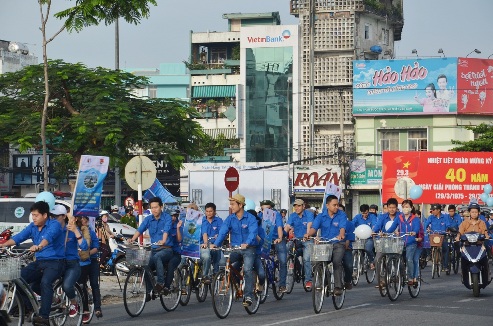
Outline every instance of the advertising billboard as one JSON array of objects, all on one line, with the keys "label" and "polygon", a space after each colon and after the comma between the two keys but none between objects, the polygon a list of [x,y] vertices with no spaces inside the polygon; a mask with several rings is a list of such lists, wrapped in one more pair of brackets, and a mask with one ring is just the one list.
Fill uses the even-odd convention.
[{"label": "advertising billboard", "polygon": [[293,189],[295,193],[324,193],[326,186],[330,183],[342,187],[341,180],[341,168],[335,165],[327,166],[322,165],[316,166],[306,166],[303,165],[299,166],[294,166],[294,174]]},{"label": "advertising billboard", "polygon": [[353,60],[353,115],[357,116],[388,115],[457,114],[457,58],[429,59],[383,60]]},{"label": "advertising billboard", "polygon": [[479,201],[480,195],[484,192],[483,187],[491,181],[488,174],[493,174],[491,167],[493,160],[493,152],[427,152],[405,151],[382,151],[382,176],[383,180],[382,193],[384,202],[391,198],[396,198],[399,202],[410,197],[410,190],[412,186],[417,185],[423,189],[422,195],[414,201],[420,203],[431,204],[435,203],[444,204],[468,204],[473,198]]},{"label": "advertising billboard", "polygon": [[457,87],[458,109],[458,113],[465,114],[476,114],[493,115],[493,60],[470,58],[458,58],[458,83]]}]

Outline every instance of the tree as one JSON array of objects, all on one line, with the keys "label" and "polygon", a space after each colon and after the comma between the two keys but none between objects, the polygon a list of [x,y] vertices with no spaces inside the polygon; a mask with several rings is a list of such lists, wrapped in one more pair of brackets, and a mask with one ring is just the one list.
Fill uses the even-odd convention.
[{"label": "tree", "polygon": [[459,151],[482,152],[489,152],[493,151],[493,125],[487,125],[483,123],[477,126],[470,126],[464,127],[468,130],[472,131],[479,136],[475,139],[470,141],[464,141],[452,140],[452,144],[461,146],[455,147],[450,151]]},{"label": "tree", "polygon": [[[198,113],[185,102],[168,99],[150,99],[136,97],[131,90],[148,84],[148,79],[128,73],[99,67],[90,69],[81,63],[73,64],[66,63],[61,60],[48,60],[48,79],[50,83],[50,92],[48,96],[48,108],[46,116],[46,148],[54,152],[71,154],[77,162],[82,154],[104,155],[114,159],[121,168],[127,162],[133,151],[143,151],[149,154],[161,154],[177,169],[188,155],[195,157],[203,154],[202,145],[207,139],[200,125],[191,119],[198,117]],[[30,148],[40,149],[40,128],[39,121],[43,112],[44,87],[42,82],[44,78],[44,65],[33,65],[16,72],[0,75],[0,87],[4,96],[0,97],[0,141],[18,144],[21,151]]]},{"label": "tree", "polygon": [[[77,0],[76,5],[55,15],[60,19],[66,19],[63,25],[51,38],[47,38],[46,31],[46,25],[50,16],[51,0],[38,0],[40,11],[41,24],[40,29],[42,36],[43,62],[44,68],[44,81],[45,93],[41,122],[40,135],[43,154],[43,165],[47,167],[47,157],[46,153],[47,149],[45,131],[46,133],[46,116],[48,107],[50,88],[48,77],[48,66],[47,45],[58,35],[66,29],[70,31],[80,31],[83,27],[97,25],[104,20],[106,25],[111,24],[120,17],[124,18],[126,22],[137,24],[143,18],[147,18],[149,14],[149,4],[157,5],[156,0]],[[44,186],[47,190],[48,182],[48,169],[44,169]]]}]

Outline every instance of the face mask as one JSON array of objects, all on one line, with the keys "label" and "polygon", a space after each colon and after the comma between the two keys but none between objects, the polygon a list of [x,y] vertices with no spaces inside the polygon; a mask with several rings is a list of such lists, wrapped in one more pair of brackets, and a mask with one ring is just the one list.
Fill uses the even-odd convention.
[{"label": "face mask", "polygon": [[107,217],[102,217],[102,221],[105,222],[107,222]]},{"label": "face mask", "polygon": [[409,207],[406,207],[402,208],[403,213],[406,215],[408,215],[411,211],[412,209]]}]

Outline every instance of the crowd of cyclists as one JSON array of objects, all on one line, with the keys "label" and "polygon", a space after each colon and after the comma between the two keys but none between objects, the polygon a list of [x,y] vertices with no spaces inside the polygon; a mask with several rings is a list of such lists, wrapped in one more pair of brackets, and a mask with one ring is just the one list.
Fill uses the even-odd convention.
[{"label": "crowd of cyclists", "polygon": [[[388,199],[379,214],[377,205],[361,204],[359,214],[349,219],[344,208],[335,195],[328,195],[325,199],[325,206],[318,215],[313,209],[308,209],[302,199],[296,199],[290,211],[285,210],[277,211],[272,200],[260,201],[260,211],[246,210],[245,197],[239,193],[229,198],[230,215],[224,219],[216,215],[216,204],[207,202],[202,223],[199,244],[204,283],[209,284],[224,262],[221,252],[213,249],[223,246],[226,239],[228,245],[241,248],[231,254],[230,261],[238,266],[242,266],[245,283],[243,304],[246,308],[252,304],[254,291],[262,291],[262,281],[259,288],[254,288],[254,274],[264,280],[265,274],[260,258],[262,244],[269,237],[280,267],[277,291],[286,293],[288,238],[296,239],[297,252],[303,261],[306,291],[312,289],[312,279],[311,250],[318,239],[329,239],[333,242],[332,258],[335,286],[333,294],[339,297],[346,290],[351,290],[353,273],[352,243],[356,240],[354,230],[361,225],[370,226],[373,236],[381,236],[385,234],[403,234],[406,254],[408,286],[416,285],[419,275],[419,258],[423,250],[428,251],[427,234],[437,232],[448,234],[458,241],[463,234],[472,231],[482,233],[489,240],[488,226],[493,224],[493,212],[485,216],[478,204],[473,203],[465,210],[457,211],[456,205],[449,205],[445,213],[441,204],[432,204],[430,214],[426,219],[414,206],[411,200],[405,200],[400,203],[394,198]],[[53,291],[52,283],[63,275],[63,289],[71,301],[75,297],[73,288],[76,281],[83,285],[86,292],[88,279],[92,290],[96,317],[102,317],[98,278],[99,274],[99,264],[98,255],[101,238],[89,227],[87,217],[69,218],[66,207],[58,204],[52,209],[44,202],[35,202],[31,208],[33,223],[4,243],[0,247],[15,246],[31,238],[33,245],[28,249],[35,253],[35,260],[22,269],[21,275],[41,297],[41,309],[32,322],[39,325],[49,325],[49,313]],[[147,283],[147,291],[165,295],[169,294],[174,272],[182,262],[181,247],[183,236],[183,221],[179,219],[180,211],[165,212],[162,200],[157,196],[148,201],[150,211],[128,242],[133,244],[147,231],[151,246],[151,253],[148,264],[156,273],[155,287]],[[364,250],[368,256],[371,270],[378,269],[381,254],[375,252],[375,242],[371,236],[366,242]],[[262,226],[262,219],[266,208],[275,211],[275,222],[268,235]],[[83,317],[87,312],[88,307],[80,307],[76,301],[71,302],[69,317],[74,317],[82,309]],[[446,272],[449,246],[442,244],[443,267]],[[483,264],[488,268],[487,259]]]}]

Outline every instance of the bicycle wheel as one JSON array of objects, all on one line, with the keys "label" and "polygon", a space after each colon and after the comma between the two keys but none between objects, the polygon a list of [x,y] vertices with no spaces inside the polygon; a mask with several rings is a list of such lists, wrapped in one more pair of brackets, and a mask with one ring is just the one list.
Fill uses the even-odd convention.
[{"label": "bicycle wheel", "polygon": [[263,288],[263,290],[260,294],[260,303],[262,304],[266,301],[269,287],[270,283],[269,281],[270,277],[270,271],[268,270],[266,262],[262,259],[262,262],[265,273],[265,280]]},{"label": "bicycle wheel", "polygon": [[286,286],[287,292],[285,293],[289,294],[293,291],[295,279],[295,265],[294,256],[290,255],[287,260],[287,269]]},{"label": "bicycle wheel", "polygon": [[[71,301],[63,290],[62,285],[63,281],[61,280],[55,283],[52,304],[49,317],[52,325],[56,326],[69,325],[73,325],[78,326],[82,324],[82,313],[80,312],[80,308],[83,304],[83,297],[81,293],[82,292],[78,284],[74,284],[75,298],[72,300]],[[74,299],[79,308],[79,311],[75,317],[69,317],[69,313],[70,307],[73,303]]]},{"label": "bicycle wheel", "polygon": [[448,257],[448,263],[446,267],[447,271],[446,270],[446,275],[450,275],[451,272],[453,268],[453,264],[455,264],[453,255],[453,247],[451,250],[449,246],[449,252],[447,253]]},{"label": "bicycle wheel", "polygon": [[226,318],[230,312],[233,298],[233,288],[229,280],[229,272],[227,276],[226,271],[221,271],[215,275],[212,284],[211,294],[212,298],[213,308],[216,316],[222,319]]},{"label": "bicycle wheel", "polygon": [[369,284],[373,282],[375,278],[376,272],[376,268],[371,269],[370,266],[371,262],[370,262],[367,254],[363,255],[365,256],[363,265],[365,266],[365,273],[366,279]]},{"label": "bicycle wheel", "polygon": [[377,277],[379,291],[381,296],[384,297],[387,295],[386,280],[387,276],[386,275],[387,271],[386,270],[386,256],[383,256],[378,260],[377,265],[377,273],[378,279]]},{"label": "bicycle wheel", "polygon": [[325,276],[323,263],[317,263],[314,269],[313,283],[312,296],[312,300],[313,306],[315,313],[319,314],[322,308],[325,295]]},{"label": "bicycle wheel", "polygon": [[361,273],[361,251],[359,250],[354,250],[353,253],[353,260],[352,283],[355,287],[359,282],[360,275]]},{"label": "bicycle wheel", "polygon": [[441,248],[437,248],[437,262],[436,267],[437,265],[437,276],[439,277],[441,276],[442,264],[442,255]]},{"label": "bicycle wheel", "polygon": [[181,296],[181,288],[182,284],[181,279],[181,273],[179,269],[174,270],[174,277],[172,282],[170,286],[169,293],[168,295],[160,295],[161,304],[165,310],[169,312],[173,311],[177,308],[180,303]]},{"label": "bicycle wheel", "polygon": [[417,277],[417,283],[416,283],[412,285],[408,285],[408,289],[409,293],[412,298],[417,298],[419,294],[421,286],[421,272],[419,269]]},{"label": "bicycle wheel", "polygon": [[189,303],[191,295],[192,285],[193,280],[191,275],[190,268],[190,267],[187,262],[187,264],[183,265],[180,270],[181,274],[181,286],[180,290],[183,289],[185,290],[187,294],[185,295],[182,293],[179,301],[180,305],[185,306]]},{"label": "bicycle wheel", "polygon": [[419,263],[420,269],[424,269],[427,265],[427,254],[426,249],[423,249],[419,258]]},{"label": "bicycle wheel", "polygon": [[388,296],[391,301],[396,301],[401,291],[402,281],[401,270],[400,266],[401,262],[400,258],[392,257],[387,263],[386,273],[387,279],[386,287]]},{"label": "bicycle wheel", "polygon": [[[21,298],[16,285],[11,281],[5,289],[6,295],[5,300],[3,304],[0,308],[0,310],[5,311],[10,319],[9,325],[14,325],[21,326],[24,322],[25,316],[25,309],[24,304]],[[27,319],[29,319],[33,316],[27,316]]]},{"label": "bicycle wheel", "polygon": [[[335,295],[333,291],[332,292],[332,301],[334,306],[336,310],[340,310],[343,306],[345,298],[346,289],[342,286],[342,294],[340,295]],[[334,275],[327,268],[327,275],[325,279],[330,280],[331,288],[331,289],[335,289]]]},{"label": "bicycle wheel", "polygon": [[260,292],[257,291],[257,285],[258,279],[257,275],[254,271],[253,274],[253,280],[254,278],[253,291],[252,304],[249,306],[244,306],[244,307],[247,312],[247,313],[251,315],[256,313],[258,310],[260,303]]},{"label": "bicycle wheel", "polygon": [[136,317],[140,315],[143,310],[145,306],[147,296],[151,296],[146,291],[146,278],[149,277],[146,273],[144,268],[140,267],[135,267],[130,270],[126,277],[124,286],[123,295],[123,300],[125,309],[128,314],[132,317]]},{"label": "bicycle wheel", "polygon": [[454,250],[455,254],[454,255],[454,262],[455,260],[454,269],[454,274],[457,274],[459,270],[460,258],[461,258],[459,252]]},{"label": "bicycle wheel", "polygon": [[209,285],[204,283],[202,280],[200,280],[195,290],[197,300],[199,301],[197,302],[203,302],[206,300],[208,291],[209,289]]},{"label": "bicycle wheel", "polygon": [[432,279],[434,279],[437,274],[437,270],[438,268],[437,264],[438,260],[438,251],[436,248],[438,247],[433,247],[432,250]]},{"label": "bicycle wheel", "polygon": [[[274,268],[273,273],[274,279],[272,283],[272,288],[274,296],[277,299],[275,300],[280,300],[283,298],[284,294],[284,292],[279,292],[279,286],[278,286],[280,279],[280,271],[279,266],[278,264],[274,264]],[[267,271],[266,269],[266,273],[267,275]]]}]

